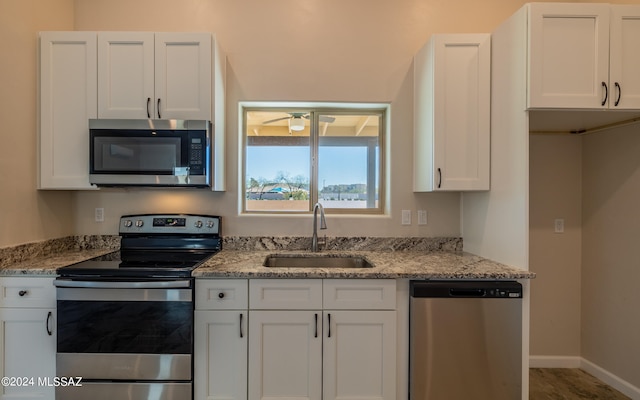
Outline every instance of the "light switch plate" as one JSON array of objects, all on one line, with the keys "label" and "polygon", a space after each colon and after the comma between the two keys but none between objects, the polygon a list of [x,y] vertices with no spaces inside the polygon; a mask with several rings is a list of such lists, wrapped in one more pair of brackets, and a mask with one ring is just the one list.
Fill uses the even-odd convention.
[{"label": "light switch plate", "polygon": [[104,222],[104,208],[95,208],[95,213],[94,218],[95,216],[95,222]]},{"label": "light switch plate", "polygon": [[425,210],[419,210],[417,211],[418,225],[427,225],[427,211]]},{"label": "light switch plate", "polygon": [[402,220],[401,224],[404,225],[411,225],[411,210],[402,210]]}]

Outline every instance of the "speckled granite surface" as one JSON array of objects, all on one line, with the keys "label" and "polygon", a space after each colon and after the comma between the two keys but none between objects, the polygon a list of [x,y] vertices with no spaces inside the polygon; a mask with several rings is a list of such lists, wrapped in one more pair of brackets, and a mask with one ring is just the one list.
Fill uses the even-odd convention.
[{"label": "speckled granite surface", "polygon": [[[433,238],[429,237],[328,237],[326,245],[321,246],[324,251],[356,250],[365,251],[462,251],[463,244],[462,238],[440,237]],[[258,251],[266,250],[308,251],[311,247],[311,237],[224,237],[223,249],[228,250]]]},{"label": "speckled granite surface", "polygon": [[94,235],[72,236],[0,249],[0,275],[55,275],[57,268],[72,264],[119,249],[120,243],[120,237],[111,235],[98,236]]},{"label": "speckled granite surface", "polygon": [[[310,237],[224,237],[223,250],[194,271],[193,276],[201,278],[397,278],[422,279],[528,279],[536,277],[534,273],[517,269],[461,251],[463,243],[461,238],[403,238],[351,237],[328,238],[328,242],[320,254],[328,256],[363,255],[373,264],[373,268],[350,269],[342,268],[268,268],[262,266],[265,256],[272,254],[304,255],[309,257]],[[119,248],[120,236],[73,236],[65,238],[7,248],[0,250],[0,275],[55,275],[58,268],[104,254]]]},{"label": "speckled granite surface", "polygon": [[201,278],[383,278],[432,279],[485,279],[494,280],[517,279],[530,279],[535,277],[535,273],[520,270],[473,255],[460,252],[428,251],[356,251],[332,250],[319,253],[326,256],[362,255],[373,264],[374,268],[272,268],[262,266],[265,258],[269,254],[313,256],[312,253],[296,251],[247,250],[223,250],[194,271],[193,276]]}]

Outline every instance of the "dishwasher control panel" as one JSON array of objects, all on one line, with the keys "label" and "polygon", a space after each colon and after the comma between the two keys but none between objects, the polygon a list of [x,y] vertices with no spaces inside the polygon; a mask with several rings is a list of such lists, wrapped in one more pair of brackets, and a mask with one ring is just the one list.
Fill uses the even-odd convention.
[{"label": "dishwasher control panel", "polygon": [[522,298],[522,284],[512,281],[411,281],[410,293],[412,297],[430,297],[453,298],[498,298],[515,299]]}]

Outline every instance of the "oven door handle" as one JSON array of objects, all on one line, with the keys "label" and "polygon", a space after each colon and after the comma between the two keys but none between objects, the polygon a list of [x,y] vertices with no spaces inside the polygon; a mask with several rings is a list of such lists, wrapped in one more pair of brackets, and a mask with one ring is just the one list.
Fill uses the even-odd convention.
[{"label": "oven door handle", "polygon": [[140,282],[120,281],[84,281],[60,279],[56,279],[53,284],[59,288],[80,288],[103,289],[156,289],[179,288],[191,288],[191,281],[187,280],[167,281],[144,281]]}]

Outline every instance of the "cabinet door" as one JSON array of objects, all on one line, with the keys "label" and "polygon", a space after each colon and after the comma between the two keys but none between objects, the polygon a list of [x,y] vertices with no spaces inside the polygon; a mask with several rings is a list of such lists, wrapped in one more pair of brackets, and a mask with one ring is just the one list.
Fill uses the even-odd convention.
[{"label": "cabinet door", "polygon": [[490,34],[451,34],[447,35],[434,35],[414,59],[415,88],[414,117],[414,191],[489,190],[490,162]]},{"label": "cabinet door", "polygon": [[194,357],[194,391],[196,399],[205,400],[243,400],[247,398],[247,311],[195,311],[195,345],[196,351]]},{"label": "cabinet door", "polygon": [[323,384],[323,400],[344,399],[384,399],[393,400],[396,396],[396,311],[324,311],[324,317]]},{"label": "cabinet door", "polygon": [[212,119],[212,35],[203,33],[157,33],[155,37],[155,101],[157,118],[190,119]]},{"label": "cabinet door", "polygon": [[96,32],[42,32],[40,36],[40,83],[39,182],[39,189],[91,189],[89,182],[89,150],[88,119],[97,117],[97,67]]},{"label": "cabinet door", "polygon": [[34,379],[32,384],[22,386],[0,385],[0,399],[4,400],[33,399],[54,399],[54,387],[38,381],[38,378],[52,380],[56,376],[55,357],[56,348],[55,331],[55,309],[15,308],[0,308],[0,376],[7,377]]},{"label": "cabinet door", "polygon": [[154,81],[154,34],[147,32],[99,32],[98,37],[98,63],[99,67],[98,84],[98,118],[153,118],[155,110]]},{"label": "cabinet door", "polygon": [[640,6],[634,5],[611,5],[610,55],[610,92],[609,107],[616,109],[640,109],[640,73],[640,54],[638,50],[640,46]]},{"label": "cabinet door", "polygon": [[281,311],[249,311],[249,400],[287,398],[320,400],[322,388],[322,316],[320,311]]},{"label": "cabinet door", "polygon": [[607,108],[606,99],[612,95],[612,89],[609,85],[609,4],[596,4],[534,3],[529,5],[529,108]]}]

